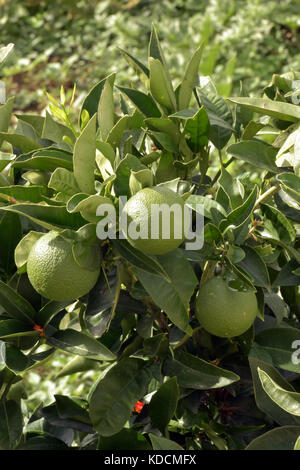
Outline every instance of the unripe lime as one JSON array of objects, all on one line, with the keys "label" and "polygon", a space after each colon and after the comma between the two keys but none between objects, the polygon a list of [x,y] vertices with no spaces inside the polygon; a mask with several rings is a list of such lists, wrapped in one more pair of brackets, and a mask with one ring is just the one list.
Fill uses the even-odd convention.
[{"label": "unripe lime", "polygon": [[[184,203],[181,197],[173,191],[165,187],[155,187],[145,188],[139,191],[127,201],[122,212],[127,215],[127,219],[126,228],[129,228],[129,233],[127,233],[127,238],[130,244],[135,248],[145,253],[156,255],[157,254],[164,254],[177,248],[185,240],[185,227],[189,227],[189,220],[185,220],[184,215]],[[132,238],[130,232],[130,224],[137,226],[137,234],[139,231],[143,237]],[[163,215],[156,217],[160,209],[163,211],[166,210]]]},{"label": "unripe lime", "polygon": [[254,321],[258,311],[257,301],[255,293],[250,291],[239,291],[233,290],[228,286],[226,281],[221,277],[213,277],[200,287],[196,300],[196,313],[199,323],[210,333],[216,336],[223,337],[233,337],[241,335],[250,328]]},{"label": "unripe lime", "polygon": [[99,247],[95,244],[93,250],[95,259],[99,261],[99,268],[92,270],[87,269],[79,265],[74,259],[72,249],[72,241],[62,237],[57,231],[52,231],[42,236],[34,245],[30,252],[27,263],[27,272],[30,281],[35,290],[43,296],[51,300],[60,301],[72,301],[86,294],[92,289],[96,282],[100,271],[101,255]]}]

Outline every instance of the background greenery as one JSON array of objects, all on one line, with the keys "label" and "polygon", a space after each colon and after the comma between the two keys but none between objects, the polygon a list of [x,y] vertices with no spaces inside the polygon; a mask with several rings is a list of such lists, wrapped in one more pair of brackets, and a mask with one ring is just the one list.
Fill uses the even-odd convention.
[{"label": "background greenery", "polygon": [[139,59],[144,61],[152,22],[156,25],[173,78],[182,76],[182,68],[203,38],[207,40],[207,47],[200,71],[203,75],[213,75],[221,95],[226,96],[238,89],[241,80],[249,92],[258,92],[267,84],[273,73],[283,73],[291,69],[300,70],[299,14],[300,0],[286,0],[282,2],[267,0],[93,0],[87,2],[80,0],[58,0],[54,2],[47,0],[0,0],[0,44],[15,43],[15,51],[1,73],[7,78],[8,94],[16,94],[16,107],[25,110],[40,110],[47,102],[43,93],[45,89],[58,93],[58,84],[63,84],[68,89],[76,82],[79,92],[84,93],[101,78],[113,71],[117,71],[118,83],[122,84],[137,80],[135,75],[130,69],[117,48],[123,48]]},{"label": "background greenery", "polygon": [[[15,43],[15,51],[5,65],[1,72],[6,83],[8,96],[16,95],[15,111],[42,111],[48,101],[44,90],[58,96],[60,84],[71,91],[75,82],[78,88],[77,103],[81,102],[83,96],[92,85],[112,71],[118,72],[117,78],[119,85],[137,81],[136,76],[122,57],[117,47],[125,49],[142,61],[146,58],[145,52],[149,38],[152,20],[156,25],[172,75],[175,79],[183,75],[183,66],[204,37],[208,42],[200,70],[202,75],[212,75],[221,95],[239,94],[240,80],[251,94],[258,94],[270,80],[273,73],[281,73],[300,68],[300,25],[299,14],[300,2],[296,0],[275,1],[255,0],[211,0],[207,1],[193,0],[153,0],[105,1],[47,0],[0,0],[0,44]],[[56,379],[57,374],[68,363],[68,356],[57,351],[54,359],[27,375],[26,392],[33,409],[42,402],[46,405],[52,402],[54,394],[85,396],[94,380],[94,371]]]}]

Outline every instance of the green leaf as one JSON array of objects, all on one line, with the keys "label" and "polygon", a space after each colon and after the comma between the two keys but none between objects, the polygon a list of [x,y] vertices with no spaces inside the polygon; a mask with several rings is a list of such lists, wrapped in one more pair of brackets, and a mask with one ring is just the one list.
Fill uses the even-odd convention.
[{"label": "green leaf", "polygon": [[131,54],[124,50],[120,48],[119,49],[120,51],[130,65],[132,65],[135,70],[141,75],[144,75],[145,78],[148,79],[150,73],[148,68],[138,60],[131,55]]},{"label": "green leaf", "polygon": [[251,441],[245,450],[295,450],[294,446],[296,442],[300,435],[300,426],[283,426],[278,428],[273,429]]},{"label": "green leaf", "polygon": [[262,258],[255,249],[245,245],[241,247],[244,251],[246,256],[240,262],[236,263],[241,267],[253,278],[253,282],[255,286],[270,288],[270,283],[269,274],[265,263]]},{"label": "green leaf", "polygon": [[113,89],[115,74],[113,74],[108,78],[106,79],[101,95],[99,103],[97,115],[98,117],[98,122],[101,134],[101,138],[105,141],[109,133],[114,125],[114,108]]},{"label": "green leaf", "polygon": [[232,134],[232,127],[233,121],[231,112],[225,101],[219,96],[210,94],[206,96],[202,93],[200,93],[201,104],[204,106],[208,115],[211,124],[210,131],[210,139],[217,149],[221,150],[225,146],[229,140]]},{"label": "green leaf", "polygon": [[144,122],[146,123],[148,127],[152,130],[158,131],[169,135],[174,141],[178,146],[180,138],[180,133],[178,127],[171,119],[167,118],[147,118]]},{"label": "green leaf", "polygon": [[264,126],[264,124],[254,121],[252,121],[252,120],[248,122],[247,126],[246,126],[242,135],[242,140],[250,141]]},{"label": "green leaf", "polygon": [[44,233],[40,232],[30,231],[22,238],[18,244],[15,249],[14,255],[15,263],[18,269],[22,268],[26,265],[29,254],[34,245]]},{"label": "green leaf", "polygon": [[21,446],[17,449],[23,451],[29,450],[42,451],[62,451],[69,450],[69,447],[60,439],[56,438],[51,435],[38,435],[40,436],[31,437]]},{"label": "green leaf", "polygon": [[147,166],[143,165],[137,157],[128,153],[125,158],[121,160],[116,170],[116,179],[114,185],[115,192],[117,196],[125,196],[130,197],[131,195],[129,185],[129,181],[131,173],[131,170],[139,171],[140,170],[147,169]]},{"label": "green leaf", "polygon": [[0,337],[3,338],[13,338],[21,336],[26,336],[37,335],[38,333],[34,330],[32,329],[32,325],[28,322],[12,319],[8,319],[6,320],[1,320],[0,323]]},{"label": "green leaf", "polygon": [[179,110],[188,108],[196,81],[204,47],[204,43],[203,41],[196,50],[193,55],[186,69],[183,80],[180,87],[178,101],[178,106]]},{"label": "green leaf", "polygon": [[176,112],[176,100],[173,88],[170,80],[161,61],[152,57],[149,57],[149,64],[150,76],[149,85],[151,94],[155,100],[157,102],[164,108],[169,112]]},{"label": "green leaf", "polygon": [[198,153],[200,149],[206,146],[208,142],[208,140],[210,129],[210,122],[207,113],[203,105],[196,114],[191,118],[186,121],[184,129],[184,133],[187,134],[189,146],[192,148],[193,152]]},{"label": "green leaf", "polygon": [[0,265],[4,273],[11,274],[15,270],[14,259],[14,253],[15,249],[19,242],[22,237],[22,227],[20,217],[14,214],[5,213],[0,222]]},{"label": "green leaf", "polygon": [[300,434],[294,446],[293,450],[300,450]]},{"label": "green leaf", "polygon": [[13,167],[17,168],[36,169],[44,171],[54,171],[58,167],[67,168],[65,169],[72,170],[73,168],[72,153],[62,149],[55,148],[49,147],[50,148],[43,149],[25,154],[21,155],[14,160],[12,164]]},{"label": "green leaf", "polygon": [[86,358],[87,357],[79,356],[75,356],[71,361],[66,364],[63,368],[56,376],[57,379],[66,376],[74,374],[80,372],[92,370],[99,370],[99,366],[100,364],[98,361]]},{"label": "green leaf", "polygon": [[[0,108],[0,132],[2,132],[7,133],[9,126],[11,118],[14,102],[14,97],[10,97],[5,104],[1,105]],[[3,139],[4,138],[0,138],[0,146],[2,145]]]},{"label": "green leaf", "polygon": [[212,209],[217,212],[219,213],[221,218],[227,217],[227,214],[223,206],[209,196],[191,195],[185,200],[185,204],[189,207],[190,207],[194,210],[196,210],[196,206],[198,203],[201,207],[203,206],[204,211],[204,215],[206,218],[213,219],[214,217]]},{"label": "green leaf", "polygon": [[260,332],[255,338],[255,342],[253,345],[250,353],[251,357],[254,357],[274,366],[286,370],[297,373],[299,371],[299,367],[297,355],[297,344],[300,343],[300,331],[295,328],[287,328],[282,327],[278,328],[269,328]]},{"label": "green leaf", "polygon": [[296,235],[295,230],[291,222],[287,219],[283,213],[274,207],[266,204],[261,204],[260,208],[261,208],[264,218],[264,223],[263,227],[259,227],[260,236],[264,238],[268,238],[276,240],[288,244],[293,243]]},{"label": "green leaf", "polygon": [[93,337],[85,333],[81,332],[69,328],[67,329],[58,331],[47,340],[47,343],[57,348],[65,351],[92,359],[102,360],[107,361],[115,360],[116,358],[115,354],[113,353],[102,344]]},{"label": "green leaf", "polygon": [[288,317],[289,310],[288,306],[280,296],[281,295],[274,293],[276,292],[270,291],[272,292],[265,292],[264,294],[264,298],[265,302],[270,308],[273,312],[276,317],[277,321],[277,324],[280,325],[281,321],[286,317]]},{"label": "green leaf", "polygon": [[49,182],[48,187],[53,189],[58,192],[64,193],[68,198],[81,191],[72,172],[64,168],[57,168],[52,174]]},{"label": "green leaf", "polygon": [[221,368],[214,365],[190,354],[179,351],[176,351],[174,360],[170,358],[165,361],[163,368],[164,374],[170,377],[175,376],[177,377],[178,385],[185,388],[201,390],[225,387],[230,384],[239,380],[239,376],[232,372]]},{"label": "green leaf", "polygon": [[110,436],[121,431],[126,422],[129,418],[135,403],[143,397],[147,391],[148,385],[152,377],[151,367],[146,362],[141,359],[135,358],[124,358],[116,365],[110,369],[98,383],[91,396],[89,409],[91,420],[96,431],[102,436]]},{"label": "green leaf", "polygon": [[[46,116],[45,118],[41,137],[44,139],[47,139],[59,144],[63,144],[63,136],[67,136],[73,144],[75,140],[75,136],[70,128],[54,120],[51,115],[46,110]],[[69,148],[69,145],[66,146]]]},{"label": "green leaf", "polygon": [[167,273],[160,263],[156,258],[138,251],[131,246],[126,240],[112,240],[113,244],[122,257],[123,257],[130,263],[134,266],[149,273],[156,274],[165,277],[167,281],[171,281]]},{"label": "green leaf", "polygon": [[73,213],[80,212],[80,213],[84,219],[91,223],[98,223],[102,216],[96,216],[97,208],[103,204],[108,205],[106,204],[112,205],[112,201],[108,197],[97,195],[92,195],[90,196],[86,194],[80,193],[75,195],[69,200],[67,204],[67,208],[68,212]]},{"label": "green leaf", "polygon": [[231,145],[227,148],[227,152],[232,155],[236,158],[240,160],[245,161],[256,167],[264,169],[269,171],[273,173],[278,173],[279,169],[276,165],[275,161],[277,152],[277,149],[263,142],[255,141],[247,141],[245,140]]},{"label": "green leaf", "polygon": [[258,369],[260,369],[267,373],[277,384],[286,390],[294,392],[293,388],[278,372],[274,367],[263,360],[257,358],[250,355],[249,360],[252,375],[254,390],[257,407],[264,413],[265,413],[280,425],[300,424],[300,420],[296,417],[293,416],[281,408],[276,404],[274,402],[265,391],[262,386],[258,373]]},{"label": "green leaf", "polygon": [[73,160],[74,172],[74,176],[81,191],[90,194],[95,193],[94,176],[96,149],[96,114],[89,121],[76,141],[74,148]]},{"label": "green leaf", "polygon": [[[241,194],[240,195],[240,190],[236,180],[232,176],[224,167],[222,167],[221,172],[221,176],[218,181],[220,185],[229,199],[230,205],[233,209],[237,208],[243,204],[243,200]],[[234,213],[233,219],[235,219],[235,215]]]},{"label": "green leaf", "polygon": [[[164,276],[156,274],[151,274],[135,266],[134,270],[138,278],[155,303],[164,311],[172,322],[179,328],[189,334],[191,333],[191,329],[189,325],[189,302],[197,283],[197,279],[191,266],[184,256],[181,250],[177,249],[168,254],[157,257],[159,262],[170,278],[171,282],[168,282]],[[178,277],[178,272],[181,272],[181,278]]]},{"label": "green leaf", "polygon": [[149,415],[151,419],[152,424],[157,428],[164,434],[165,434],[169,421],[171,420],[176,410],[179,397],[179,390],[176,377],[173,377],[166,381],[160,386],[158,390],[152,397],[149,406]]},{"label": "green leaf", "polygon": [[49,301],[41,308],[37,314],[36,320],[37,324],[43,327],[45,327],[56,314],[60,312],[66,307],[70,304],[69,301],[63,302],[53,301]]},{"label": "green leaf", "polygon": [[153,450],[159,451],[160,450],[164,450],[181,451],[185,449],[175,442],[163,437],[160,437],[151,433],[149,435],[152,444]]},{"label": "green leaf", "polygon": [[63,395],[55,394],[56,407],[58,414],[61,419],[71,419],[85,423],[90,425],[90,421],[88,413],[85,408],[86,406],[86,402],[78,398],[72,398]]},{"label": "green leaf", "polygon": [[5,450],[12,450],[16,448],[21,438],[23,429],[23,418],[20,405],[16,402],[12,400],[7,401],[0,401],[0,449]]},{"label": "green leaf", "polygon": [[248,218],[252,213],[253,209],[254,209],[258,194],[258,189],[256,185],[248,197],[241,205],[237,207],[231,212],[227,216],[225,221],[222,222],[219,227],[222,232],[229,226],[240,227]]},{"label": "green leaf", "polygon": [[30,152],[39,148],[40,144],[25,136],[17,133],[13,134],[8,133],[4,132],[0,132],[0,141],[5,141],[9,143],[14,147],[18,149],[23,153],[25,153]]},{"label": "green leaf", "polygon": [[279,182],[283,184],[284,188],[288,190],[288,194],[296,201],[300,204],[300,177],[292,173],[282,173],[276,177]]},{"label": "green leaf", "polygon": [[101,436],[99,445],[98,449],[104,451],[112,450],[125,451],[132,450],[136,451],[147,450],[151,450],[151,447],[144,435],[140,433],[133,429],[127,429],[125,428],[116,434],[109,436]]},{"label": "green leaf", "polygon": [[48,230],[78,229],[87,222],[78,214],[72,214],[68,213],[65,207],[36,204],[32,203],[30,204],[16,204],[9,206],[1,206],[0,210],[16,213],[29,219]]},{"label": "green leaf", "polygon": [[7,344],[6,347],[6,357],[5,359],[7,367],[12,371],[16,373],[19,373],[23,371],[31,365],[32,365],[32,362],[29,357],[22,352],[16,347],[12,345]]},{"label": "green leaf", "polygon": [[291,104],[285,102],[275,101],[265,98],[257,98],[242,97],[238,98],[228,98],[229,101],[244,107],[260,114],[270,116],[274,118],[286,121],[293,122],[297,122],[300,118],[300,110],[299,106]]},{"label": "green leaf", "polygon": [[116,87],[126,96],[130,99],[130,100],[142,114],[149,118],[154,117],[160,117],[161,113],[155,102],[152,97],[132,88],[120,87]]},{"label": "green leaf", "polygon": [[90,117],[94,116],[97,112],[101,95],[103,89],[106,81],[108,77],[106,77],[100,81],[90,90],[83,103],[79,114],[79,126],[80,126],[83,113],[84,109],[87,112],[89,117]]},{"label": "green leaf", "polygon": [[0,48],[0,65],[2,66],[8,57],[11,53],[14,47],[14,45],[13,43],[9,43],[9,44]]},{"label": "green leaf", "polygon": [[32,202],[36,203],[41,201],[43,197],[42,192],[44,191],[42,186],[28,186],[16,185],[6,186],[8,187],[2,186],[0,188],[0,199],[4,199],[5,201],[12,202],[12,200],[16,200],[18,203],[23,201],[28,202]]},{"label": "green leaf", "polygon": [[273,401],[281,408],[287,412],[295,416],[300,416],[300,393],[294,392],[295,391],[286,390],[278,385],[266,372],[262,370],[258,367],[258,373],[262,386],[264,390]]},{"label": "green leaf", "polygon": [[30,303],[17,292],[6,284],[0,280],[0,305],[3,307],[7,314],[13,318],[31,324],[35,324],[34,319],[36,315],[36,311],[35,310]]}]

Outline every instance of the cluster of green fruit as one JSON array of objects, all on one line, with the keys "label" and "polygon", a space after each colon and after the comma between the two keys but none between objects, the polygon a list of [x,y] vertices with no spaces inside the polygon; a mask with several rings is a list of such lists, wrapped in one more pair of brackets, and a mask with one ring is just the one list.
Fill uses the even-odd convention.
[{"label": "cluster of green fruit", "polygon": [[[59,232],[51,231],[37,241],[30,252],[27,264],[27,270],[29,278],[36,291],[46,298],[57,301],[72,301],[88,293],[94,286],[100,273],[101,255],[99,244],[95,242],[92,248],[94,258],[99,260],[98,269],[88,269],[77,263],[72,250],[73,240],[59,234]],[[233,290],[222,276],[212,278],[202,285],[197,295],[196,302],[196,314],[201,325],[210,333],[222,337],[229,337],[241,335],[250,328],[257,314],[257,303],[255,294],[251,292],[244,292]],[[141,226],[151,227],[151,207],[154,204],[171,206],[178,203],[183,209],[184,204],[182,198],[168,188],[159,187],[143,188],[128,200],[124,208],[127,215],[127,220]],[[184,241],[174,237],[174,230],[170,230],[170,238],[162,238],[162,225],[161,220],[158,232],[158,238],[136,239],[127,239],[135,249],[148,254],[160,255],[170,252],[179,246]]]}]

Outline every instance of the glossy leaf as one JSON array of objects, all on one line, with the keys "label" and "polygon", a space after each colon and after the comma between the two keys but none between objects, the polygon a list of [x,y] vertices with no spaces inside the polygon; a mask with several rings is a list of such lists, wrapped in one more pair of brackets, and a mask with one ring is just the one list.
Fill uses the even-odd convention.
[{"label": "glossy leaf", "polygon": [[287,328],[281,327],[279,328],[269,328],[262,331],[256,335],[254,344],[251,350],[251,356],[261,360],[276,367],[296,373],[299,371],[299,365],[297,355],[297,347],[292,347],[297,345],[298,341],[300,346],[300,331],[295,328]]},{"label": "glossy leaf", "polygon": [[262,142],[252,140],[248,141],[245,140],[240,142],[230,145],[227,150],[229,154],[240,160],[245,161],[256,167],[264,169],[269,171],[276,174],[279,170],[276,165],[275,160],[277,152],[277,149],[273,147]]},{"label": "glossy leaf", "polygon": [[158,390],[152,397],[151,401],[149,405],[149,414],[152,422],[154,426],[160,430],[164,435],[169,422],[172,418],[176,410],[177,405],[179,397],[179,391],[176,376],[164,382]]},{"label": "glossy leaf", "polygon": [[113,451],[117,449],[120,451],[126,451],[131,450],[136,451],[147,450],[147,451],[151,450],[151,447],[145,436],[139,432],[133,429],[128,429],[124,428],[118,433],[111,436],[101,436],[100,440],[99,449],[101,451]]},{"label": "glossy leaf", "polygon": [[76,141],[74,148],[73,160],[74,170],[74,176],[81,191],[92,195],[95,191],[94,182],[95,158],[96,154],[96,115],[94,115],[85,127]]},{"label": "glossy leaf", "polygon": [[26,322],[30,324],[34,324],[34,320],[36,313],[35,309],[33,308],[31,304],[16,291],[0,280],[0,304],[5,310],[9,316],[18,320]]},{"label": "glossy leaf", "polygon": [[36,169],[44,171],[54,171],[58,167],[65,168],[69,170],[73,169],[72,153],[65,150],[51,147],[45,149],[41,149],[37,151],[31,152],[21,155],[15,159],[11,166],[18,168]]},{"label": "glossy leaf", "polygon": [[0,401],[0,449],[5,450],[12,450],[16,448],[20,440],[22,435],[23,425],[23,419],[20,405],[14,401],[11,400],[7,401]]},{"label": "glossy leaf", "polygon": [[200,390],[219,388],[223,387],[239,380],[239,376],[232,372],[218,367],[190,354],[179,351],[175,353],[175,358],[166,360],[163,368],[164,374],[171,377],[176,375],[179,386]]},{"label": "glossy leaf", "polygon": [[78,229],[87,222],[78,214],[70,214],[65,207],[57,206],[50,206],[31,203],[32,204],[17,204],[9,206],[2,206],[0,210],[11,212],[24,216],[39,225],[49,230],[76,229]]},{"label": "glossy leaf", "polygon": [[116,365],[108,371],[102,379],[98,383],[91,396],[89,409],[91,420],[96,431],[102,436],[110,436],[121,431],[126,422],[129,418],[135,403],[145,395],[149,383],[152,377],[151,367],[148,366],[147,362],[137,358],[124,358]]},{"label": "glossy leaf", "polygon": [[160,117],[161,113],[152,97],[132,88],[120,87],[116,87],[126,96],[127,96],[140,112],[147,117]]},{"label": "glossy leaf", "polygon": [[49,339],[48,337],[47,343],[55,347],[71,353],[93,359],[104,360],[108,361],[115,360],[115,355],[102,344],[93,337],[85,333],[74,330],[69,328],[65,330],[60,330],[55,333]]},{"label": "glossy leaf", "polygon": [[300,424],[300,420],[296,417],[287,412],[278,406],[268,395],[263,388],[258,373],[258,368],[262,369],[265,372],[280,386],[286,390],[294,392],[293,388],[279,373],[274,367],[263,360],[249,355],[249,360],[252,376],[256,403],[258,408],[272,418],[276,422],[281,425]]},{"label": "glossy leaf", "polygon": [[178,107],[181,111],[181,109],[188,109],[193,90],[194,89],[203,52],[204,46],[204,42],[203,41],[199,47],[196,50],[190,60],[185,72],[183,80],[180,87],[178,99]]},{"label": "glossy leaf", "polygon": [[[159,262],[167,273],[171,281],[170,283],[163,275],[151,274],[139,268],[135,267],[134,271],[145,289],[160,308],[165,311],[170,320],[183,331],[190,333],[191,329],[189,325],[189,302],[197,283],[197,279],[190,265],[183,255],[179,249],[167,254],[158,257]],[[179,270],[181,274],[180,279],[178,275]]]},{"label": "glossy leaf", "polygon": [[293,450],[296,442],[299,438],[300,432],[300,426],[283,426],[278,428],[273,429],[251,441],[245,450]]},{"label": "glossy leaf", "polygon": [[175,442],[163,437],[158,436],[151,433],[149,435],[152,444],[153,450],[159,451],[160,450],[182,451],[183,449],[180,445]]},{"label": "glossy leaf", "polygon": [[295,416],[300,416],[300,393],[284,389],[275,381],[264,371],[258,368],[258,373],[262,386],[264,390],[273,401],[281,408],[287,412]]},{"label": "glossy leaf", "polygon": [[298,106],[284,102],[278,101],[273,101],[269,99],[265,98],[257,98],[241,97],[239,98],[228,98],[228,100],[234,103],[244,107],[260,114],[273,117],[273,118],[291,122],[297,122],[300,118],[300,110]]}]

